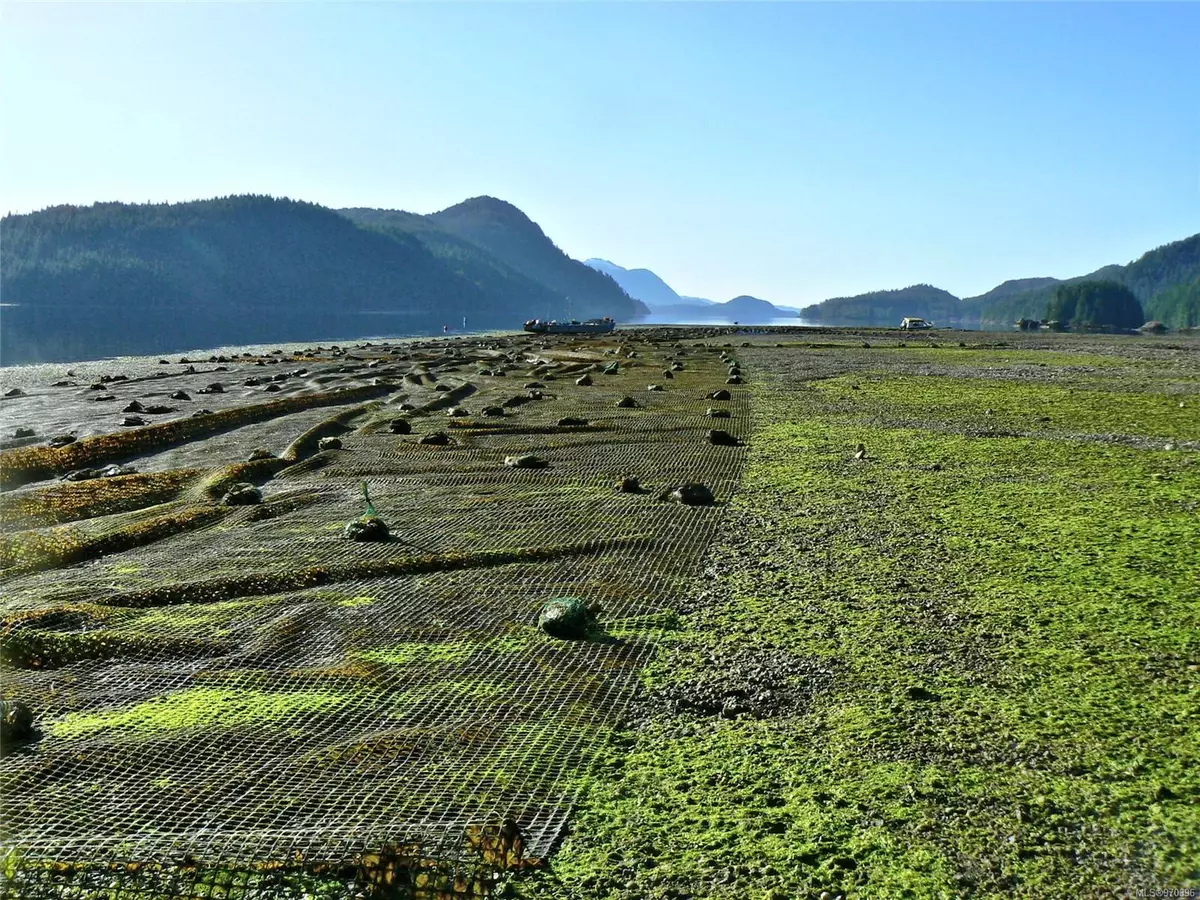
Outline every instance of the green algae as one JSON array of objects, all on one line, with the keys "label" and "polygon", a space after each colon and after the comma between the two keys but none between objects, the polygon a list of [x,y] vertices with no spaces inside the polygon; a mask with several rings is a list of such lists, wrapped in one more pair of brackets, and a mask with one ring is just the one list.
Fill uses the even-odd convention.
[{"label": "green algae", "polygon": [[[729,720],[660,713],[618,741],[600,772],[579,778],[586,796],[573,831],[547,872],[514,886],[528,897],[816,897],[822,890],[849,897],[1080,896],[1200,883],[1200,587],[1193,555],[1200,542],[1200,457],[1042,436],[993,440],[913,425],[992,412],[1026,420],[1045,404],[1065,432],[1121,427],[1139,435],[1194,436],[1200,424],[1166,394],[1108,393],[985,379],[862,375],[821,382],[803,393],[768,383],[758,388],[750,468],[732,508],[712,605],[683,619],[683,630],[642,675],[651,692],[707,677],[713,651],[766,650],[822,661],[835,676],[799,714]],[[852,458],[858,441],[870,448],[867,460]]]},{"label": "green algae", "polygon": [[94,713],[71,713],[49,727],[50,734],[59,738],[79,738],[116,730],[126,734],[146,736],[193,728],[237,728],[278,722],[306,714],[329,711],[347,702],[347,698],[334,693],[309,691],[283,692],[208,688],[190,689],[144,702],[128,708]]}]

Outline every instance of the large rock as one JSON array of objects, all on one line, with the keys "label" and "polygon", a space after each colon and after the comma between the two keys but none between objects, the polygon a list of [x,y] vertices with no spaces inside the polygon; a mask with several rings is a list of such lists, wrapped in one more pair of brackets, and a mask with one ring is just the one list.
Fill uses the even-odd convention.
[{"label": "large rock", "polygon": [[708,439],[710,443],[720,446],[736,446],[740,443],[736,437],[723,430],[712,429],[708,433]]},{"label": "large rock", "polygon": [[715,497],[709,487],[699,483],[686,483],[669,490],[664,499],[690,506],[703,506],[715,504]]},{"label": "large rock", "polygon": [[35,736],[34,725],[34,717],[29,707],[23,701],[12,699],[0,700],[0,744],[7,746],[28,742]]},{"label": "large rock", "polygon": [[598,610],[594,604],[589,604],[577,597],[559,597],[546,602],[541,609],[538,620],[538,627],[548,635],[562,639],[580,639],[586,637],[595,620]]},{"label": "large rock", "polygon": [[547,461],[533,454],[521,454],[519,455],[511,455],[505,457],[504,464],[509,467],[515,468],[530,469],[543,468],[549,465]]},{"label": "large rock", "polygon": [[638,408],[639,404],[633,398],[626,396],[617,401],[616,406],[619,408]]},{"label": "large rock", "polygon": [[386,523],[377,516],[366,515],[357,520],[347,523],[344,529],[344,535],[348,540],[367,542],[379,542],[386,541],[389,536],[389,529]]},{"label": "large rock", "polygon": [[721,401],[727,401],[732,399],[731,393],[725,389],[720,389],[710,393],[706,397],[706,399]]},{"label": "large rock", "polygon": [[221,503],[226,506],[255,505],[262,502],[262,493],[254,484],[244,483],[234,483],[223,497]]},{"label": "large rock", "polygon": [[389,424],[389,431],[393,434],[410,434],[412,430],[411,423],[406,419],[398,418],[392,420]]}]

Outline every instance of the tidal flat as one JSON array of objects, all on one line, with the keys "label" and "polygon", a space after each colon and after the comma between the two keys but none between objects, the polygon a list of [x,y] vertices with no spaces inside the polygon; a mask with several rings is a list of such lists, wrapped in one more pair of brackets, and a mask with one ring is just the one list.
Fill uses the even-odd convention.
[{"label": "tidal flat", "polygon": [[[8,883],[18,896],[50,891],[64,870],[99,897],[185,847],[191,888],[247,896],[349,896],[372,887],[418,898],[453,889],[536,898],[1102,896],[1200,884],[1200,340],[1185,337],[771,329],[766,333],[665,326],[587,338],[520,336],[228,350],[185,360],[79,364],[74,374],[21,371],[4,403],[0,553],[3,697],[33,711],[35,728],[0,759]],[[542,604],[567,595],[598,605],[597,628],[582,640],[557,640],[536,628]],[[363,514],[362,484],[391,532],[385,542],[348,542],[343,528]],[[470,838],[486,825],[508,836],[501,857]],[[672,503],[672,488],[706,485],[711,503]],[[257,488],[258,503],[227,503],[234,484]],[[514,455],[537,456],[538,468],[504,465]]]}]

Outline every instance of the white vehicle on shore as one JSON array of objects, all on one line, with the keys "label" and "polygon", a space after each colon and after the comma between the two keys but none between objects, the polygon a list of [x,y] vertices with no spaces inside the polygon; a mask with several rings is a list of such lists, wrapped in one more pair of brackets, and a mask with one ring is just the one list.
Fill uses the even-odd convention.
[{"label": "white vehicle on shore", "polygon": [[922,318],[916,317],[905,317],[902,321],[900,327],[903,330],[929,330],[935,328],[934,323],[928,322]]}]

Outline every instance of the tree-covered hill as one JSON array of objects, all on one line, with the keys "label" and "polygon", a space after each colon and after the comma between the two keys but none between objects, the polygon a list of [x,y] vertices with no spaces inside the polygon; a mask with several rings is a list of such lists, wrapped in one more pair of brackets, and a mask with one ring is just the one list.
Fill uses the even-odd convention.
[{"label": "tree-covered hill", "polygon": [[1109,281],[1128,288],[1141,304],[1147,317],[1160,321],[1171,328],[1193,327],[1200,323],[1200,300],[1196,299],[1200,280],[1200,234],[1151,250],[1127,265],[1107,265],[1090,274],[1064,280],[1047,277],[1012,279],[981,295],[960,300],[942,290],[926,285],[827,300],[804,308],[801,316],[810,321],[826,324],[896,326],[904,315],[920,316],[940,324],[970,327],[1009,327],[1021,318],[1041,319],[1059,286],[1095,281]]},{"label": "tree-covered hill", "polygon": [[834,298],[801,309],[801,317],[811,322],[830,325],[898,326],[904,317],[917,316],[944,325],[963,324],[961,302],[958,298],[946,291],[927,284],[920,284],[901,289],[877,291],[849,297]]},{"label": "tree-covered hill", "polygon": [[1107,265],[1091,273],[1061,282],[1053,279],[1032,279],[1041,283],[1022,291],[1014,291],[997,295],[998,288],[986,294],[963,301],[984,326],[1010,324],[1021,317],[1040,318],[1053,297],[1056,287],[1061,284],[1075,284],[1087,281],[1110,281],[1127,287],[1142,304],[1147,316],[1160,321],[1172,328],[1192,327],[1200,322],[1194,302],[1188,307],[1186,286],[1200,278],[1200,234],[1158,247],[1126,265]]},{"label": "tree-covered hill", "polygon": [[564,315],[569,286],[575,315],[610,315],[628,319],[640,308],[611,279],[563,255],[537,227],[514,208],[493,200],[485,206],[510,210],[475,229],[513,258],[514,263],[456,232],[470,232],[470,216],[449,216],[454,228],[445,230],[429,217],[358,210],[358,221],[315,204],[261,196],[237,196],[178,204],[103,204],[58,207],[0,220],[0,363],[70,360],[120,354],[153,354],[236,343],[355,338],[372,335],[440,332],[444,324],[459,325],[465,316],[471,328],[514,328],[533,315]]},{"label": "tree-covered hill", "polygon": [[645,305],[630,297],[611,277],[567,256],[545,234],[541,228],[516,207],[504,201],[485,196],[473,198],[425,217],[440,229],[479,246],[511,267],[559,294],[570,298],[570,312],[577,317],[610,315],[620,319],[627,319],[649,312]]}]

